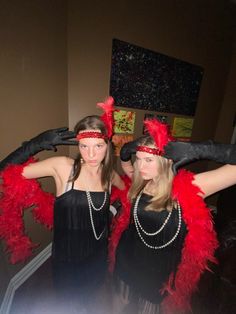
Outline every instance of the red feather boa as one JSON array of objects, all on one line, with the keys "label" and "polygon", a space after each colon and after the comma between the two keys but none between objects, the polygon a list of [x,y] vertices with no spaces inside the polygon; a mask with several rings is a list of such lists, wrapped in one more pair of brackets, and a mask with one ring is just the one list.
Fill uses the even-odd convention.
[{"label": "red feather boa", "polygon": [[[181,169],[174,179],[172,192],[173,198],[178,200],[182,208],[183,218],[187,226],[188,231],[182,252],[182,257],[173,283],[173,273],[170,277],[168,281],[163,287],[162,292],[168,293],[162,304],[163,309],[165,313],[172,313],[177,310],[183,311],[187,311],[191,309],[190,303],[192,294],[196,289],[200,276],[208,267],[208,261],[215,262],[214,252],[218,245],[216,234],[213,227],[213,223],[211,214],[204,201],[198,194],[201,190],[197,186],[192,183],[194,176],[191,172]],[[113,270],[115,261],[115,251],[121,237],[123,231],[128,227],[130,216],[130,205],[126,200],[122,214],[116,220],[114,224],[109,246],[110,252],[110,270]],[[123,193],[122,199],[126,197],[127,193]]]},{"label": "red feather boa", "polygon": [[22,165],[9,165],[0,173],[1,179],[1,183],[0,188],[1,192],[0,205],[0,238],[6,241],[6,249],[10,256],[10,262],[13,264],[24,261],[32,255],[32,251],[37,245],[32,242],[29,237],[25,234],[23,218],[24,210],[33,206],[32,211],[34,217],[36,221],[46,225],[47,228],[51,229],[53,224],[53,213],[54,197],[53,195],[42,190],[39,183],[34,179],[26,179],[22,176],[23,168],[30,163],[35,161],[32,159]]},{"label": "red feather boa", "polygon": [[128,192],[131,184],[131,180],[126,176],[123,176],[122,179],[124,181],[125,185],[125,189],[120,191],[117,187],[113,186],[112,188],[111,199],[111,203],[118,199],[121,201],[122,205],[122,213],[116,217],[113,218],[113,220],[111,228],[112,231],[111,236],[109,240],[108,259],[109,257],[109,272],[113,272],[114,268],[115,260],[116,249],[119,242],[121,236],[123,232],[128,226],[130,218],[130,209],[131,205],[127,197]]}]

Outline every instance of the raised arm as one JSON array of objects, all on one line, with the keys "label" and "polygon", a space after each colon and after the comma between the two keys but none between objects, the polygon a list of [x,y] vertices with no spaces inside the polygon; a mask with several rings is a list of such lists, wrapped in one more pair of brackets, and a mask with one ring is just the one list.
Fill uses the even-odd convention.
[{"label": "raised arm", "polygon": [[135,154],[136,152],[136,148],[138,144],[138,140],[134,140],[123,145],[121,149],[120,154],[121,165],[124,172],[129,178],[132,178],[134,170],[133,167],[131,159],[132,158],[132,154]]},{"label": "raised arm", "polygon": [[192,142],[169,142],[165,147],[165,152],[164,157],[168,158],[173,160],[174,164],[173,165],[173,169],[175,173],[178,169],[178,168],[183,166],[194,161],[206,159],[207,160],[212,160],[224,164],[236,164],[236,144],[230,144],[216,143],[210,140],[209,141],[196,143]]},{"label": "raised arm", "polygon": [[23,176],[28,179],[35,179],[45,177],[53,177],[56,185],[56,192],[57,196],[63,193],[65,189],[66,182],[67,182],[74,162],[72,158],[61,156],[57,156],[59,157],[54,157],[50,158],[34,163],[32,163],[24,167],[23,172]]},{"label": "raised arm", "polygon": [[69,139],[75,138],[75,133],[72,131],[68,131],[67,127],[60,128],[48,130],[40,134],[28,141],[23,143],[20,147],[13,152],[0,162],[0,170],[2,170],[9,164],[21,164],[25,162],[32,156],[41,151],[46,150],[52,150],[56,151],[56,145],[78,145],[77,141]]},{"label": "raised arm", "polygon": [[200,187],[200,188],[204,194],[205,195],[200,195],[204,198],[213,194],[232,185],[236,184],[236,165],[231,165],[227,164],[227,165],[222,166],[217,169],[197,174],[195,176],[194,184],[195,184]]},{"label": "raised arm", "polygon": [[24,173],[22,173],[25,178],[30,179],[45,177],[50,177],[48,176],[55,177],[56,175],[56,165],[59,157],[53,157],[34,163],[32,163],[24,167],[23,172]]}]

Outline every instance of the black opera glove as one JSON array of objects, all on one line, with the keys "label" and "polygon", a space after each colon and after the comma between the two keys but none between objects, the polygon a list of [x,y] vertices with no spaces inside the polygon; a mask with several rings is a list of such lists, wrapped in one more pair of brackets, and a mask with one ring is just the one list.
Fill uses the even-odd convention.
[{"label": "black opera glove", "polygon": [[127,162],[127,161],[131,160],[131,156],[136,153],[136,149],[138,145],[139,139],[133,141],[125,143],[122,147],[120,151],[120,157],[121,161]]},{"label": "black opera glove", "polygon": [[215,143],[209,140],[210,141],[204,142],[195,143],[189,142],[170,142],[164,147],[165,152],[163,156],[169,159],[172,159],[174,163],[173,167],[176,171],[180,167],[189,163],[195,161],[203,159],[210,160],[225,164],[236,164],[236,144],[229,144]]},{"label": "black opera glove", "polygon": [[41,151],[46,150],[52,150],[57,151],[56,145],[76,145],[79,143],[75,140],[69,140],[76,137],[75,131],[68,131],[67,127],[60,128],[48,130],[42,133],[28,141],[24,142],[21,147],[20,147],[9,155],[4,159],[0,163],[0,170],[4,169],[7,164],[20,164],[28,160],[32,156]]}]

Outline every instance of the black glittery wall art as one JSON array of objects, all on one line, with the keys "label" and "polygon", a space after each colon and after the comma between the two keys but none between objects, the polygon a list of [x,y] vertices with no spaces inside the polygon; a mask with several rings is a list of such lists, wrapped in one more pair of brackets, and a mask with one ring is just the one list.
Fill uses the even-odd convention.
[{"label": "black glittery wall art", "polygon": [[117,106],[141,109],[145,110],[194,116],[195,112],[203,74],[203,68],[199,66],[158,53],[126,42],[117,39],[113,39],[112,46],[112,58],[110,84],[110,94],[114,97]]}]

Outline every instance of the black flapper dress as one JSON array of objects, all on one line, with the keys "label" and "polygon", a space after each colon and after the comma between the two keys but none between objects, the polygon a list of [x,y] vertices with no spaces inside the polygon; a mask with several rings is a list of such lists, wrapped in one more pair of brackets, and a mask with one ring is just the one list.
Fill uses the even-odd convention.
[{"label": "black flapper dress", "polygon": [[[139,235],[136,229],[133,216],[134,206],[132,206],[131,219],[128,229],[123,233],[118,246],[116,256],[115,274],[117,286],[123,286],[123,290],[128,294],[130,299],[134,299],[136,303],[140,302],[145,307],[145,303],[160,304],[164,296],[160,294],[160,290],[167,281],[171,273],[175,273],[181,258],[181,252],[186,234],[186,226],[181,216],[181,224],[179,233],[175,240],[165,247],[160,249],[153,249],[144,244]],[[151,198],[148,194],[142,194],[137,209],[138,219],[143,229],[149,233],[153,233],[161,227],[170,213],[166,210],[158,212],[144,210]],[[146,235],[141,229],[140,233],[146,243],[152,246],[160,246],[171,240],[175,234],[179,224],[179,213],[177,209],[173,209],[169,219],[160,233],[154,236]]]},{"label": "black flapper dress", "polygon": [[[74,189],[73,184],[71,189],[60,196],[56,198],[54,209],[54,232],[52,254],[53,278],[53,282],[56,289],[65,298],[71,298],[73,295],[84,300],[92,296],[104,281],[107,268],[107,249],[109,205],[109,192],[90,192],[91,199],[96,208],[103,206],[100,210],[89,209],[88,199],[85,191]],[[97,237],[102,236],[99,240],[96,239],[92,227],[93,222]]]}]

